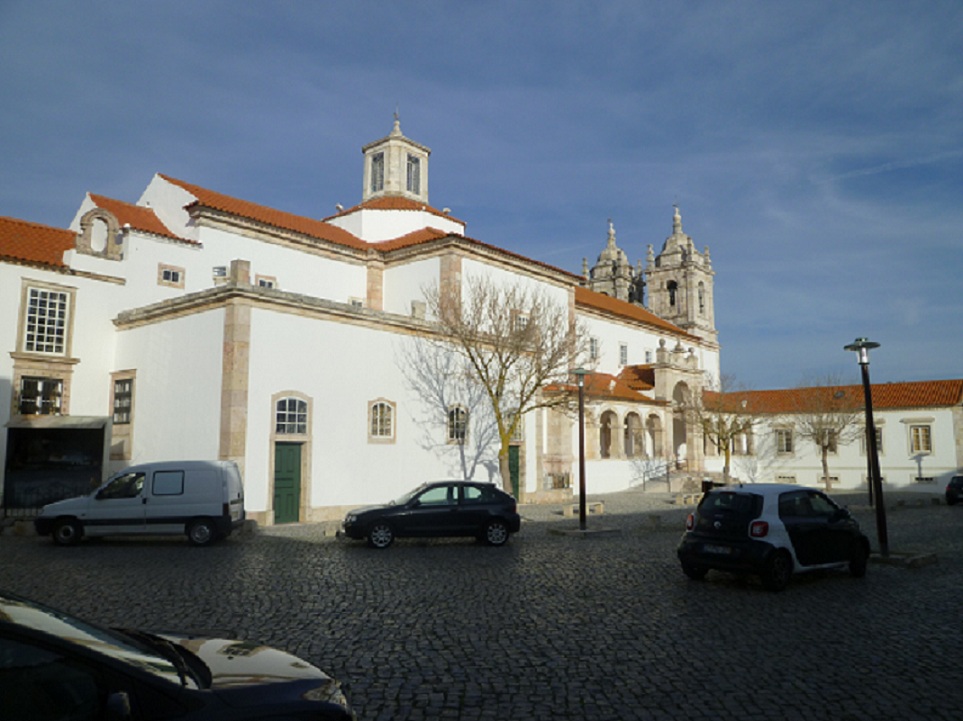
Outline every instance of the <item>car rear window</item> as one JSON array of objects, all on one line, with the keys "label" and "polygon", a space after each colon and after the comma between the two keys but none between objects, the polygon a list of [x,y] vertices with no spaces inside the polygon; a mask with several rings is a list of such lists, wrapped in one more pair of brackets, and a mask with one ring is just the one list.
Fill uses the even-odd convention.
[{"label": "car rear window", "polygon": [[740,493],[729,491],[712,491],[705,495],[699,505],[700,513],[727,512],[750,518],[755,518],[761,514],[763,497],[749,493]]}]

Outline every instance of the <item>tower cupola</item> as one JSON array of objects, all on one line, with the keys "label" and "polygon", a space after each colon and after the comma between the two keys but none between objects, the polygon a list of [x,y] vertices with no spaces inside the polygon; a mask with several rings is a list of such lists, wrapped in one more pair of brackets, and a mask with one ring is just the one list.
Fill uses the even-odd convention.
[{"label": "tower cupola", "polygon": [[386,196],[398,196],[428,204],[428,159],[430,155],[430,149],[405,137],[400,128],[400,118],[395,112],[393,129],[386,137],[363,146],[362,151],[365,157],[364,176],[363,201]]}]

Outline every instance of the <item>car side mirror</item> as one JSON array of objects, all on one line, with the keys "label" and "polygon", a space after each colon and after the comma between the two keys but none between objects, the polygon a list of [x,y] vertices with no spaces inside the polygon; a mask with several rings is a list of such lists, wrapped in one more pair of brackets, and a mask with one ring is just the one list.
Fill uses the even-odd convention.
[{"label": "car side mirror", "polygon": [[840,508],[835,511],[830,519],[834,521],[846,520],[851,518],[851,514],[848,509]]},{"label": "car side mirror", "polygon": [[104,718],[108,721],[130,721],[131,717],[131,713],[129,697],[126,692],[113,692],[108,695],[105,708],[105,713]]}]

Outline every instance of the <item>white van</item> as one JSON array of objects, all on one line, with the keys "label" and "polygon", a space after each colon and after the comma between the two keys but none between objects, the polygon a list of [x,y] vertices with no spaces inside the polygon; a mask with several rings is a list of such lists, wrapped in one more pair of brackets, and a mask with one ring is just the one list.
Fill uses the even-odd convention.
[{"label": "white van", "polygon": [[170,461],[131,466],[114,475],[90,495],[67,499],[44,506],[34,522],[38,535],[51,535],[58,545],[74,545],[84,536],[185,534],[192,545],[203,546],[228,535],[245,520],[243,489],[238,466],[232,461]]}]

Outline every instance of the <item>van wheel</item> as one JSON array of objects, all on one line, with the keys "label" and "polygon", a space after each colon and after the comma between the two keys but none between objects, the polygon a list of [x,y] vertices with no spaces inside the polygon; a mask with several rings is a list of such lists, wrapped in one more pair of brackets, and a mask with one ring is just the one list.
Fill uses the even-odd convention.
[{"label": "van wheel", "polygon": [[205,546],[210,544],[216,539],[216,530],[212,521],[208,519],[198,519],[193,521],[188,525],[187,532],[188,539],[191,545],[198,546]]},{"label": "van wheel", "polygon": [[73,519],[62,519],[55,523],[52,534],[54,541],[57,545],[66,546],[76,545],[80,540],[83,534],[82,527],[79,522]]}]

